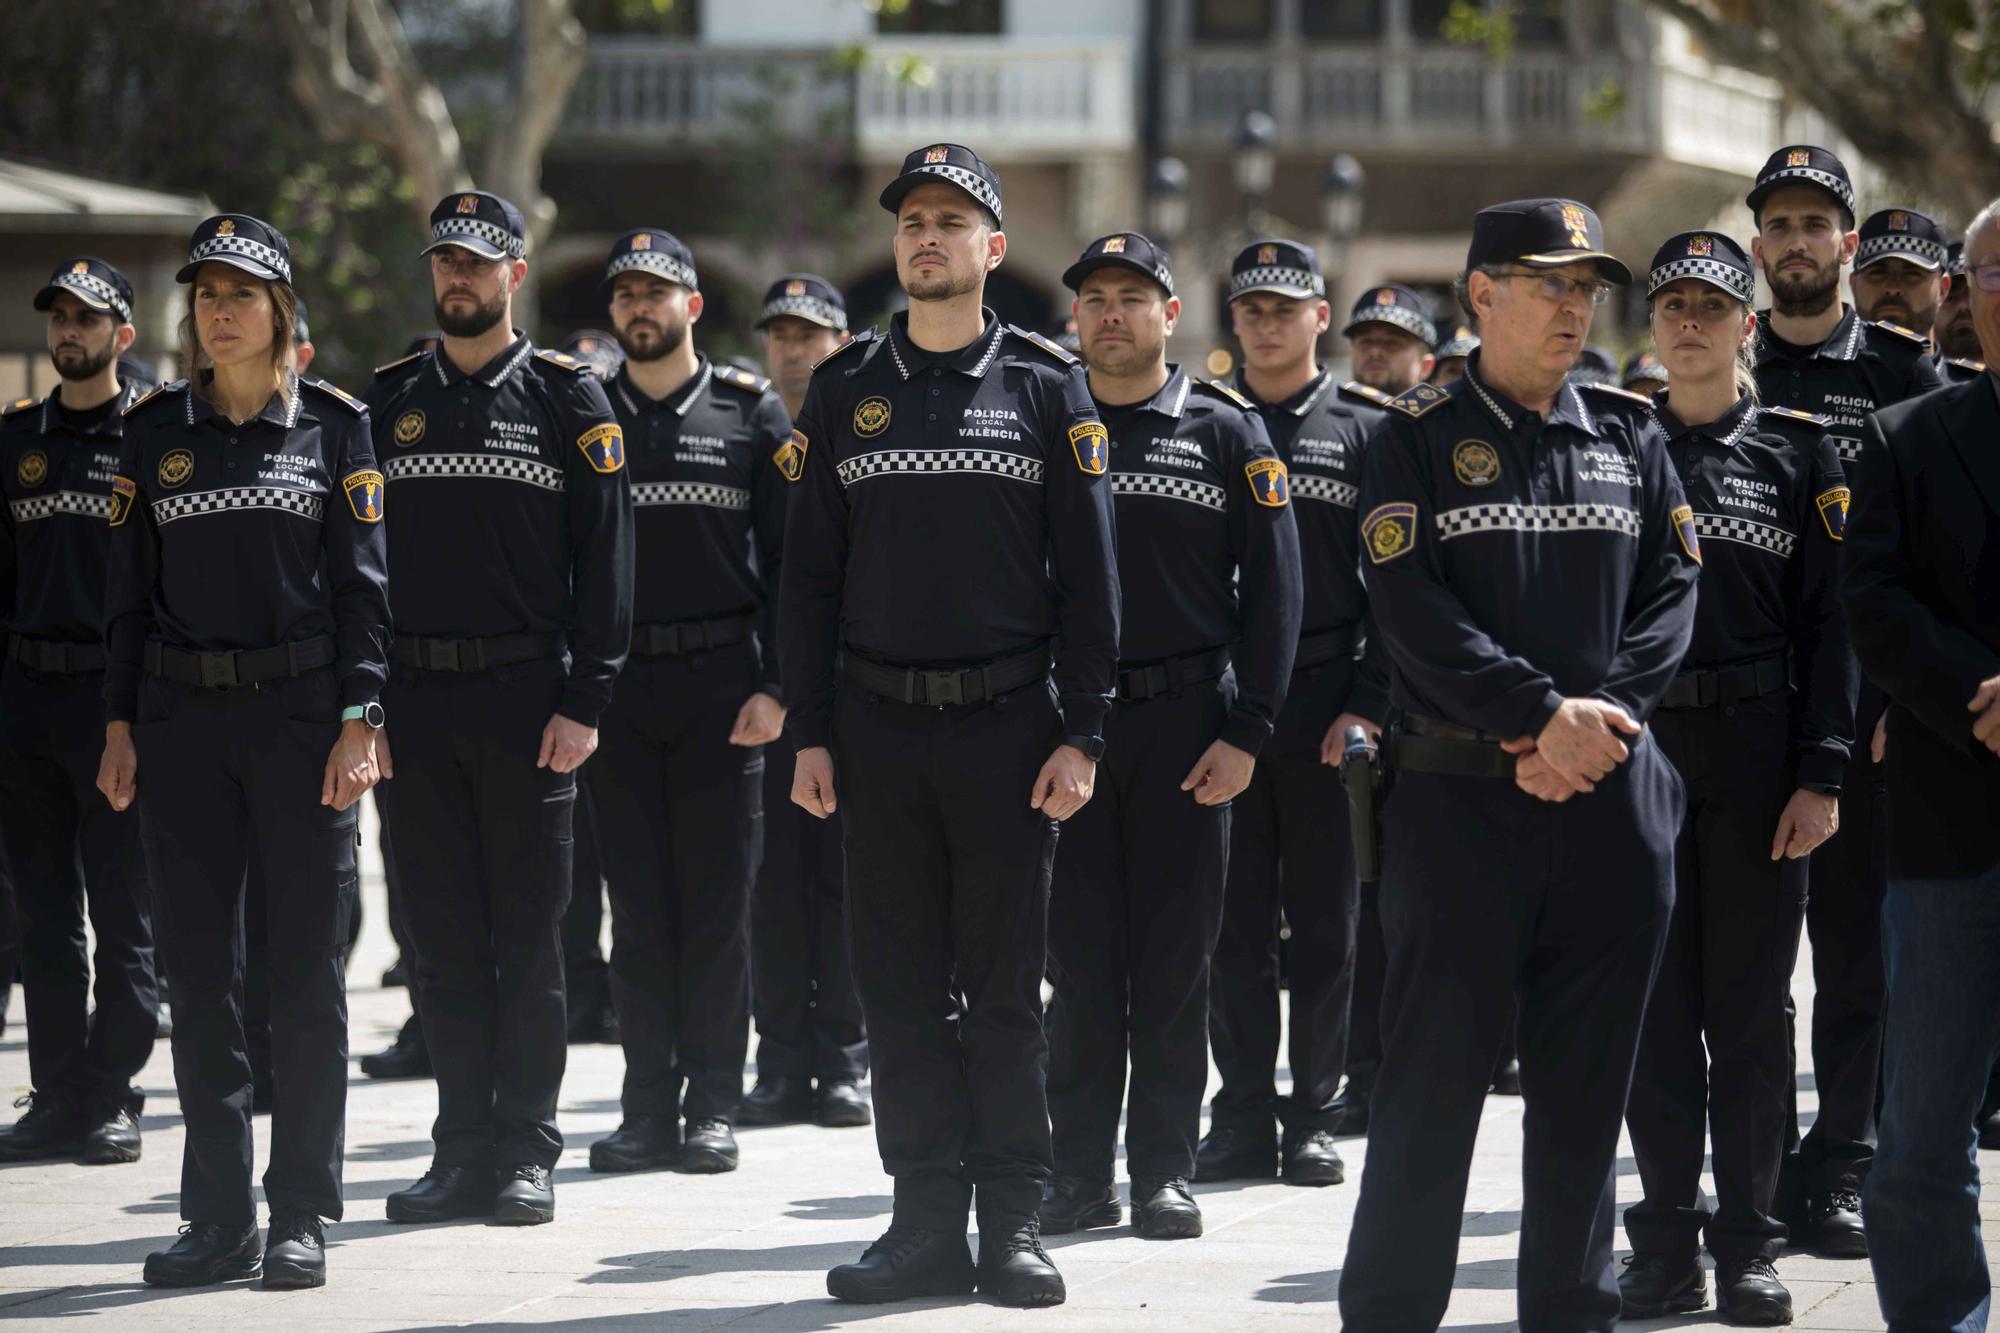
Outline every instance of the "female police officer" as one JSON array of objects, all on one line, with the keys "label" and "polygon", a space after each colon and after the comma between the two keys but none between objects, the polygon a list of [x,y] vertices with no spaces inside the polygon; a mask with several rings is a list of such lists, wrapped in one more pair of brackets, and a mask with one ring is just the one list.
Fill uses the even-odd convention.
[{"label": "female police officer", "polygon": [[[114,491],[107,603],[107,740],[98,785],[118,810],[139,800],[161,955],[175,992],[175,1076],[186,1125],[179,1242],[145,1261],[147,1282],[185,1287],[257,1274],[275,1288],[324,1284],[322,1219],[339,1219],[347,1046],[343,962],[356,886],[356,800],[377,778],[375,743],[388,630],[381,474],[375,469],[365,408],[333,387],[295,374],[290,256],[285,237],[257,218],[223,214],[200,225],[178,280],[191,286],[181,354],[191,378],[160,388],[128,410]],[[246,871],[254,862],[269,895],[268,961],[274,1062],[273,1141],[264,1186],[272,1217],[268,1252],[257,1231],[251,1185],[251,1076],[242,1033],[238,920]]]},{"label": "female police officer", "polygon": [[[1770,1265],[1787,1233],[1771,1215],[1783,1140],[1789,1070],[1784,1006],[1801,928],[1808,853],[1836,830],[1838,785],[1853,729],[1855,674],[1835,599],[1835,573],[1848,492],[1824,419],[1785,408],[1758,408],[1753,375],[1754,277],[1749,259],[1733,241],[1714,232],[1673,236],[1655,256],[1649,283],[1653,335],[1670,386],[1653,400],[1691,509],[1704,562],[1692,645],[1655,718],[1654,731],[1687,785],[1688,803],[1676,850],[1678,890],[1664,957],[1646,1015],[1627,1115],[1645,1198],[1624,1215],[1634,1253],[1619,1284],[1627,1318],[1702,1308],[1708,1298],[1696,1251],[1703,1232],[1718,1267],[1719,1304],[1731,1323],[1789,1323],[1791,1299]],[[1714,1204],[1700,1191],[1705,1108],[1713,1134]]]}]

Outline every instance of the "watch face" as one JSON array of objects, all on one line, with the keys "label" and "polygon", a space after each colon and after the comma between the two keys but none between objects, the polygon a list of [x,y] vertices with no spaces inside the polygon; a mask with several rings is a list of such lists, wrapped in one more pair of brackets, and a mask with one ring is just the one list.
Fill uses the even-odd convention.
[{"label": "watch face", "polygon": [[382,706],[378,703],[371,703],[364,706],[363,719],[370,728],[380,729],[384,725],[385,715]]}]

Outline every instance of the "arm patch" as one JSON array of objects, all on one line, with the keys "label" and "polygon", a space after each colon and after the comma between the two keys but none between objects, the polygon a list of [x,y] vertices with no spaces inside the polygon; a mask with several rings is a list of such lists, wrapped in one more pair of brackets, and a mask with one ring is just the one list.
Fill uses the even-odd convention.
[{"label": "arm patch", "polygon": [[583,453],[593,470],[602,474],[616,473],[625,466],[625,454],[622,427],[614,423],[604,423],[589,429],[577,441],[577,446]]},{"label": "arm patch", "polygon": [[1699,566],[1703,563],[1691,506],[1681,505],[1670,510],[1670,521],[1686,554]]},{"label": "arm patch", "polygon": [[1100,421],[1087,421],[1076,424],[1069,429],[1068,436],[1080,470],[1088,476],[1101,476],[1108,470],[1109,431]]},{"label": "arm patch", "polygon": [[371,470],[361,470],[343,479],[342,486],[354,518],[363,523],[379,523],[383,517],[385,484],[382,472]]},{"label": "arm patch", "polygon": [[112,511],[109,521],[109,526],[114,527],[122,526],[129,517],[133,506],[136,501],[136,486],[133,481],[121,475],[114,477],[112,484]]},{"label": "arm patch", "polygon": [[1285,508],[1290,496],[1288,470],[1283,462],[1274,458],[1253,460],[1245,468],[1253,497],[1259,505],[1272,508]]},{"label": "arm patch", "polygon": [[1843,486],[1828,489],[1815,498],[1815,504],[1829,537],[1836,542],[1844,541],[1844,525],[1851,497],[1850,488]]},{"label": "arm patch", "polygon": [[1365,517],[1361,526],[1363,544],[1372,563],[1380,565],[1406,554],[1415,547],[1417,507],[1410,503],[1390,503],[1378,506]]},{"label": "arm patch", "polygon": [[798,482],[802,476],[809,442],[804,432],[794,426],[786,441],[773,453],[772,462],[788,482]]}]

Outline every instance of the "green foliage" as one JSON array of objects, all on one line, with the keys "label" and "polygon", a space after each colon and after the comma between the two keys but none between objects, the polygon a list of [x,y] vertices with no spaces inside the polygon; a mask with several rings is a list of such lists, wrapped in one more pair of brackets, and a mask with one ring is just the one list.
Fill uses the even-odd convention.
[{"label": "green foliage", "polygon": [[1516,18],[1520,11],[1518,4],[1502,4],[1489,9],[1476,0],[1453,0],[1440,26],[1440,33],[1446,40],[1460,45],[1483,46],[1494,59],[1504,59],[1514,50],[1518,34]]}]

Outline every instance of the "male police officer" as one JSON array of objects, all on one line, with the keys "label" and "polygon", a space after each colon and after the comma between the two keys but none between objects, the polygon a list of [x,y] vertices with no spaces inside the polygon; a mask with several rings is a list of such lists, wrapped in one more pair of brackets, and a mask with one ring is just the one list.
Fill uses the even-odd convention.
[{"label": "male police officer", "polygon": [[739,1158],[731,1124],[740,1097],[749,1023],[748,895],[760,848],[764,745],[782,734],[772,630],[786,486],[777,457],[792,424],[767,380],[712,362],[696,350],[691,333],[704,308],[693,257],[678,237],[643,227],[621,237],[611,249],[602,286],[626,360],[608,390],[624,434],[632,478],[637,582],[630,658],[604,722],[604,741],[591,778],[613,908],[612,986],[626,1060],[621,1129],[592,1145],[591,1166],[600,1172],[645,1169],[674,1163],[689,1172],[733,1171]]},{"label": "male police officer", "polygon": [[1464,376],[1468,356],[1479,347],[1479,337],[1469,326],[1459,325],[1450,337],[1438,346],[1436,354],[1436,367],[1427,381],[1436,387],[1446,388]]},{"label": "male police officer", "polygon": [[1651,351],[1639,351],[1627,360],[1621,376],[1622,386],[1625,390],[1648,398],[1667,387],[1670,375],[1657,355]]},{"label": "male police officer", "polygon": [[1367,452],[1360,529],[1373,616],[1393,664],[1401,733],[1392,740],[1398,783],[1386,809],[1381,905],[1389,958],[1383,1008],[1385,1058],[1374,1092],[1369,1160],[1341,1281],[1341,1310],[1349,1330],[1435,1328],[1450,1296],[1467,1174],[1493,1059],[1516,1000],[1526,1109],[1518,1305],[1523,1328],[1609,1330],[1621,1310],[1611,1259],[1613,1161],[1645,1003],[1673,899],[1672,858],[1683,788],[1643,727],[1689,644],[1699,556],[1691,515],[1645,402],[1613,388],[1569,381],[1598,303],[1630,272],[1605,251],[1596,214],[1570,199],[1533,199],[1488,207],[1475,218],[1462,297],[1478,319],[1484,343],[1449,394],[1424,385],[1397,399],[1388,431]]},{"label": "male police officer", "polygon": [[[116,362],[134,339],[132,289],[122,272],[87,255],[62,264],[33,300],[46,313],[49,354],[61,382],[46,399],[17,401],[0,420],[0,623],[7,657],[0,669],[0,848],[18,891],[32,1086],[27,1114],[0,1134],[0,1161],[80,1154],[92,1163],[135,1162],[142,1149],[136,1115],[144,1099],[130,1084],[150,1057],[158,1015],[149,897],[136,811],[117,812],[95,794],[97,760],[103,750],[104,592],[123,409],[137,396],[118,376]],[[83,929],[86,898],[96,942],[93,1013],[92,964]],[[11,968],[0,973],[0,988],[12,985]]]},{"label": "male police officer", "polygon": [[[1331,321],[1317,256],[1290,240],[1264,240],[1243,249],[1232,265],[1230,310],[1246,361],[1237,387],[1258,406],[1279,457],[1289,469],[1303,568],[1302,634],[1282,712],[1248,787],[1235,803],[1223,924],[1212,971],[1211,1040],[1222,1083],[1196,1164],[1199,1180],[1278,1175],[1294,1185],[1340,1184],[1345,1167],[1330,1137],[1337,1115],[1332,1106],[1343,1072],[1355,945],[1356,878],[1337,765],[1347,727],[1358,724],[1373,734],[1385,718],[1387,682],[1379,660],[1360,661],[1366,605],[1358,570],[1354,504],[1364,441],[1381,420],[1389,394],[1357,384],[1340,385],[1316,360],[1315,345]],[[1274,1079],[1280,1032],[1278,947],[1281,912],[1289,926],[1291,1096],[1279,1098]]]},{"label": "male police officer", "polygon": [[1399,284],[1388,284],[1368,291],[1356,304],[1342,333],[1351,343],[1354,379],[1362,384],[1391,395],[1399,394],[1426,380],[1436,368],[1437,329],[1426,300],[1417,292]]},{"label": "male police officer", "polygon": [[[866,1125],[872,1116],[859,1084],[867,1069],[865,1031],[845,938],[839,815],[817,820],[791,801],[792,763],[767,759],[764,793],[764,853],[751,899],[752,1004],[757,1030],[757,1083],[737,1109],[738,1124],[769,1125],[811,1118],[828,1127]],[[813,367],[849,338],[843,293],[819,276],[795,272],[781,277],[768,288],[758,324],[773,380],[790,416],[802,410]]]},{"label": "male police officer", "polygon": [[1941,298],[1933,332],[1940,373],[1948,383],[1958,383],[1981,376],[1986,368],[1971,310],[1970,287],[1963,254],[1963,240],[1953,240],[1948,247],[1946,273],[1950,281]]},{"label": "male police officer", "polygon": [[1126,1149],[1135,1223],[1141,1235],[1166,1239],[1201,1235],[1202,1216],[1188,1189],[1207,1073],[1208,962],[1221,924],[1231,802],[1248,784],[1288,688],[1300,617],[1299,556],[1286,472],[1248,399],[1167,365],[1164,348],[1180,312],[1168,256],[1144,235],[1125,231],[1099,239],[1062,276],[1073,291],[1093,397],[1111,435],[1122,607],[1118,696],[1107,730],[1109,749],[1095,797],[1070,823],[1060,846],[1051,905],[1050,1100],[1056,1175],[1041,1209],[1045,1232],[1115,1225],[1122,1216],[1111,1173],[1128,1053],[1133,1071]]},{"label": "male police officer", "polygon": [[[899,280],[912,303],[883,336],[858,338],[817,369],[783,466],[803,473],[790,504],[780,642],[797,762],[793,798],[817,815],[845,809],[851,947],[874,1061],[878,1145],[896,1187],[892,1226],[857,1262],[830,1271],[827,1289],[842,1300],[873,1301],[983,1289],[1005,1304],[1048,1305],[1064,1299],[1063,1281],[1040,1247],[1037,1210],[1051,1165],[1040,991],[1056,826],[1090,799],[1117,657],[1118,594],[1110,501],[1108,441],[1078,362],[1038,337],[1009,328],[980,305],[987,275],[1006,255],[999,178],[971,149],[943,143],[913,152],[880,200],[897,218],[894,245]],[[976,1274],[966,1244],[963,1219],[976,1186],[981,1242]]]},{"label": "male police officer", "polygon": [[378,452],[397,503],[389,506],[391,579],[397,590],[389,701],[401,780],[388,795],[407,927],[417,952],[418,1008],[440,1088],[433,1166],[415,1186],[388,1196],[387,1217],[401,1223],[486,1215],[512,1225],[548,1222],[555,1211],[550,1173],[563,1145],[553,1114],[567,1054],[558,926],[570,889],[575,772],[597,746],[597,727],[628,644],[632,599],[631,511],[622,435],[599,381],[571,360],[540,353],[509,324],[512,296],[526,276],[524,224],[513,204],[485,192],[452,194],[433,209],[430,265],[442,346],[388,367],[369,389]]},{"label": "male police officer", "polygon": [[1877,211],[1861,223],[1850,283],[1856,308],[1863,320],[1889,323],[1927,338],[1931,337],[1942,298],[1954,280],[1948,272],[1948,243],[1943,227],[1927,215],[1907,207]]},{"label": "male police officer", "polygon": [[[1812,1045],[1819,1113],[1780,1182],[1778,1216],[1792,1223],[1792,1243],[1838,1258],[1866,1255],[1859,1189],[1873,1151],[1884,981],[1879,925],[1887,875],[1882,772],[1867,743],[1883,713],[1883,695],[1863,678],[1856,710],[1854,746],[1838,790],[1840,835],[1813,854],[1807,912],[1815,981]],[[1746,200],[1758,227],[1751,248],[1774,300],[1763,320],[1757,379],[1762,401],[1825,417],[1845,468],[1857,462],[1863,425],[1870,414],[1942,383],[1922,335],[1894,325],[1867,322],[1839,299],[1840,269],[1858,254],[1853,190],[1843,163],[1824,148],[1794,144],[1770,156]]]}]

